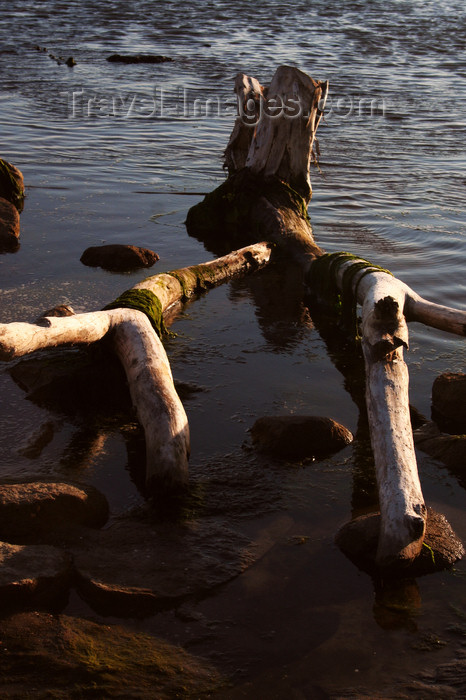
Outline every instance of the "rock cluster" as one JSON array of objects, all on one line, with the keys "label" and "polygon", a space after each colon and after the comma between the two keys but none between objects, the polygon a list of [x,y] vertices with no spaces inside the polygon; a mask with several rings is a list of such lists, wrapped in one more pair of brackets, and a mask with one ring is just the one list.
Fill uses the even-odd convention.
[{"label": "rock cluster", "polygon": [[102,526],[108,518],[108,505],[104,496],[94,489],[68,483],[46,482],[4,483],[0,489],[0,607],[4,609],[37,607],[51,609],[60,609],[66,600],[75,575],[72,558],[67,550],[55,544],[77,528]]},{"label": "rock cluster", "polygon": [[255,560],[247,539],[217,519],[204,519],[201,523],[152,522],[150,513],[127,514],[107,523],[109,514],[107,501],[101,493],[92,487],[60,482],[35,481],[22,483],[8,483],[0,486],[0,608],[17,609],[32,608],[61,610],[72,586],[96,611],[121,617],[152,614],[162,609],[177,607],[183,601],[203,593],[237,576]]}]

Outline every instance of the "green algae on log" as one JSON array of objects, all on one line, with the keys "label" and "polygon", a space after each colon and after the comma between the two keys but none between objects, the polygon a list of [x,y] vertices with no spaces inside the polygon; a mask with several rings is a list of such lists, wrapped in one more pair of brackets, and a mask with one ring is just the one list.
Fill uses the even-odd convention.
[{"label": "green algae on log", "polygon": [[[372,272],[379,271],[392,275],[390,271],[348,252],[342,251],[322,255],[315,260],[310,269],[307,280],[312,294],[316,294],[325,304],[333,307],[347,325],[356,340],[360,339],[357,316],[357,303],[359,286],[363,278]],[[340,285],[336,282],[337,272],[341,264],[352,261],[351,266],[345,266]],[[356,274],[357,278],[353,285]]]},{"label": "green algae on log", "polygon": [[264,177],[248,168],[243,168],[229,178],[200,202],[189,210],[186,221],[187,230],[190,235],[202,241],[217,254],[229,249],[265,240],[272,241],[283,251],[295,258],[314,258],[323,252],[314,242],[306,201],[298,192],[275,176]]},{"label": "green algae on log", "polygon": [[127,308],[137,310],[143,312],[149,319],[153,328],[159,337],[167,333],[163,318],[163,311],[161,301],[153,291],[146,289],[129,289],[124,292],[116,299],[104,307],[105,310],[120,308]]}]

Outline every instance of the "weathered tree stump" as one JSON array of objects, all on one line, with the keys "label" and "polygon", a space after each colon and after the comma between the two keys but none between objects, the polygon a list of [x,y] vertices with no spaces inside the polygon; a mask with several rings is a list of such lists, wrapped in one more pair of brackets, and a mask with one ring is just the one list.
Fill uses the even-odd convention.
[{"label": "weathered tree stump", "polygon": [[314,242],[307,210],[312,191],[309,176],[309,170],[317,128],[322,114],[328,90],[328,83],[315,81],[297,69],[284,66],[278,68],[269,89],[262,88],[257,80],[241,74],[236,77],[235,88],[241,109],[225,152],[225,164],[230,174],[228,179],[201,202],[189,210],[186,222],[188,233],[206,242],[217,252],[223,252],[226,246],[235,247],[269,239],[307,271],[315,257],[323,252]]}]

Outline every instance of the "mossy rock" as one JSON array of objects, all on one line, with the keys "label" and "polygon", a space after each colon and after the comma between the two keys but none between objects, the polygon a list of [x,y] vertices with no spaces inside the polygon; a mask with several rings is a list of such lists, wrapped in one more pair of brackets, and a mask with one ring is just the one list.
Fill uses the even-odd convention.
[{"label": "mossy rock", "polygon": [[136,633],[119,626],[99,624],[83,618],[34,612],[17,614],[3,620],[0,630],[0,642],[2,650],[2,697],[41,698],[54,698],[61,700],[72,698],[119,698],[127,700],[133,698],[166,700],[208,697],[222,686],[222,679],[215,669],[180,648],[158,639],[149,634]]}]

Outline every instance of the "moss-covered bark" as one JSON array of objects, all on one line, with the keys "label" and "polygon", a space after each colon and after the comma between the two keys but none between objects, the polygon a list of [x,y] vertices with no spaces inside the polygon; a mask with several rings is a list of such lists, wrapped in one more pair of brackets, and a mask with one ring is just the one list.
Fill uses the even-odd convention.
[{"label": "moss-covered bark", "polygon": [[288,257],[300,258],[315,257],[322,252],[314,242],[306,201],[301,195],[286,183],[275,177],[265,177],[255,174],[247,167],[234,174],[196,205],[189,210],[186,222],[188,234],[204,242],[208,248],[220,255],[226,250],[264,240],[273,241]]}]

